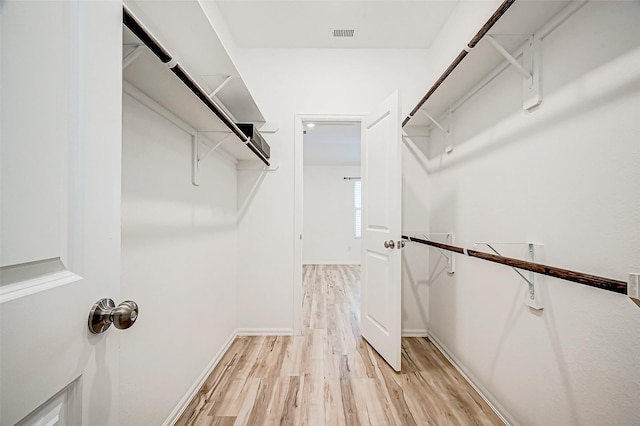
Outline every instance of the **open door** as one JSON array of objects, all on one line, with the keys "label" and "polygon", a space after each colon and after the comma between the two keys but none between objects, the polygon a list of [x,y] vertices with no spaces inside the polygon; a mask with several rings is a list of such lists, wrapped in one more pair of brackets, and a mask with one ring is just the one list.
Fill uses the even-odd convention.
[{"label": "open door", "polygon": [[112,327],[104,334],[92,334],[88,327],[88,317],[93,304],[102,298],[112,298],[119,304],[120,275],[121,54],[122,6],[120,1],[55,0],[51,1],[5,1],[0,8],[2,55],[0,79],[2,100],[1,158],[0,289],[0,425],[118,425],[118,331]]},{"label": "open door", "polygon": [[401,367],[401,252],[400,248],[401,232],[401,124],[398,92],[395,92],[362,121],[361,165],[362,187],[362,240],[361,283],[361,334],[381,356],[398,372]]}]

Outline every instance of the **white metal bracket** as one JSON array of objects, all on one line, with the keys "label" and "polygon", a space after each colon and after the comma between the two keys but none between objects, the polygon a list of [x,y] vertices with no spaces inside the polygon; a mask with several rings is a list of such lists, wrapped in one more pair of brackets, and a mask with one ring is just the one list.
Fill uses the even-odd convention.
[{"label": "white metal bracket", "polygon": [[540,64],[540,56],[541,44],[539,38],[533,36],[529,37],[523,47],[522,56],[522,64],[513,56],[491,35],[485,36],[489,42],[514,68],[517,72],[523,76],[523,109],[528,111],[539,105],[542,101],[542,94],[540,80],[540,75],[541,71]]},{"label": "white metal bracket", "polygon": [[627,294],[636,305],[640,308],[640,273],[630,273],[627,288]]},{"label": "white metal bracket", "polygon": [[[455,258],[453,253],[447,253],[441,249],[437,248],[443,258],[444,257],[447,261],[447,274],[455,274]],[[426,240],[431,240],[431,236],[446,236],[446,244],[450,245],[454,245],[454,235],[453,231],[448,233],[420,233]]]},{"label": "white metal bracket", "polygon": [[236,168],[239,171],[246,171],[269,172],[274,172],[278,170],[280,166],[280,161],[271,161],[269,166],[266,165],[261,161],[242,160],[237,163]]},{"label": "white metal bracket", "polygon": [[[213,152],[229,139],[233,134],[232,132],[208,131],[199,131],[192,137],[192,142],[193,146],[192,151],[192,184],[195,186],[199,186],[198,177],[200,162],[204,160],[209,154]],[[226,135],[212,147],[209,146],[201,142],[200,133],[223,133]],[[204,154],[200,155],[200,144],[209,148]]]},{"label": "white metal bracket", "polygon": [[279,128],[277,124],[275,123],[265,123],[258,131],[262,134],[274,134],[278,132]]},{"label": "white metal bracket", "polygon": [[[535,273],[531,271],[528,271],[528,277],[524,275],[521,271],[515,268],[511,268],[528,284],[528,290],[525,299],[525,303],[530,307],[537,310],[541,310],[543,309],[540,291],[536,287]],[[485,243],[474,243],[474,248],[478,245],[485,245],[498,256],[503,256],[492,245],[505,244],[515,244],[517,245],[526,244],[528,248],[528,262],[535,262],[535,246],[541,244],[529,243]]]},{"label": "white metal bracket", "polygon": [[234,77],[233,75],[229,75],[209,94],[209,98],[212,98],[230,82]]},{"label": "white metal bracket", "polygon": [[447,109],[447,120],[448,124],[447,128],[441,125],[438,121],[425,111],[422,109],[418,110],[424,115],[435,125],[446,134],[446,144],[445,153],[450,154],[453,150],[452,125],[453,114],[451,109]]},{"label": "white metal bracket", "polygon": [[143,51],[142,44],[126,44],[122,46],[127,46],[132,48],[132,50],[128,53],[127,53],[123,59],[122,68],[123,70],[139,57],[139,56]]}]

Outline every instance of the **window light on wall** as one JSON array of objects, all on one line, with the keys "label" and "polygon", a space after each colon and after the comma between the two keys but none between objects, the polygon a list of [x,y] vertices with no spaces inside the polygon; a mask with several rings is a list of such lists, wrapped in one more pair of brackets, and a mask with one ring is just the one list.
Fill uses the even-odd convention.
[{"label": "window light on wall", "polygon": [[361,181],[354,181],[354,238],[361,238]]}]

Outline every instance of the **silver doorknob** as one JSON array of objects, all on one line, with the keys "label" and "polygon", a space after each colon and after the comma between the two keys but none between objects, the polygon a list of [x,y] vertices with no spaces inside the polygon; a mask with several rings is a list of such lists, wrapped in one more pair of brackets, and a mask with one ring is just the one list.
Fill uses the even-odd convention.
[{"label": "silver doorknob", "polygon": [[94,334],[99,334],[105,332],[112,324],[119,329],[126,329],[132,326],[136,321],[138,317],[139,311],[138,305],[133,301],[128,300],[121,303],[116,307],[114,301],[109,298],[103,298],[94,304],[90,312],[88,322],[89,330]]},{"label": "silver doorknob", "polygon": [[384,242],[384,247],[387,248],[391,248],[391,249],[395,248],[395,242],[393,240],[389,240]]}]

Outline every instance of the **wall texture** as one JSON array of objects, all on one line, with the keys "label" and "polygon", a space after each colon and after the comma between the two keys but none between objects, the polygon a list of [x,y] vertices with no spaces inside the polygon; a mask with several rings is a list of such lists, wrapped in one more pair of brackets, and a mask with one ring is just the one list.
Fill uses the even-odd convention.
[{"label": "wall texture", "polygon": [[[428,51],[409,49],[405,50],[263,49],[238,49],[237,62],[253,95],[268,121],[277,123],[280,130],[275,134],[266,136],[272,148],[272,157],[280,161],[280,169],[262,180],[253,172],[238,172],[238,188],[249,188],[260,185],[247,208],[243,212],[238,225],[240,252],[254,260],[251,268],[239,268],[239,297],[242,302],[238,310],[240,328],[282,330],[291,330],[293,311],[292,301],[294,277],[294,150],[301,147],[294,147],[294,123],[296,114],[365,115],[395,90],[400,89],[404,115],[414,106],[423,93],[424,77],[429,64]],[[265,239],[255,240],[254,235],[261,235]]]},{"label": "wall texture", "polygon": [[121,424],[162,424],[233,334],[236,327],[236,265],[237,261],[236,230],[236,172],[234,163],[215,154],[207,157],[200,166],[200,187],[191,185],[191,137],[129,96],[123,94],[122,258],[121,297],[138,301],[141,314],[135,326],[121,335]]},{"label": "wall texture", "polygon": [[[475,242],[536,242],[544,245],[537,255],[540,262],[626,281],[628,272],[640,272],[640,147],[638,143],[640,99],[640,5],[636,2],[590,2],[543,40],[543,105],[530,114],[521,110],[521,78],[509,68],[454,113],[455,152],[442,156],[443,141],[435,131],[431,143],[431,197],[430,228],[455,230],[458,245],[471,248]],[[436,263],[439,253],[432,250],[430,291],[429,331],[498,402],[512,422],[529,425],[570,424],[640,424],[640,311],[627,297],[551,278],[537,277],[544,300],[542,312],[530,309],[523,303],[525,284],[511,269],[459,256],[455,275],[438,274]],[[525,257],[523,246],[495,245],[507,255]]]},{"label": "wall texture", "polygon": [[304,169],[303,264],[360,264],[360,239],[354,238],[354,181],[343,180],[344,176],[360,176],[360,166],[315,166],[305,165]]}]

